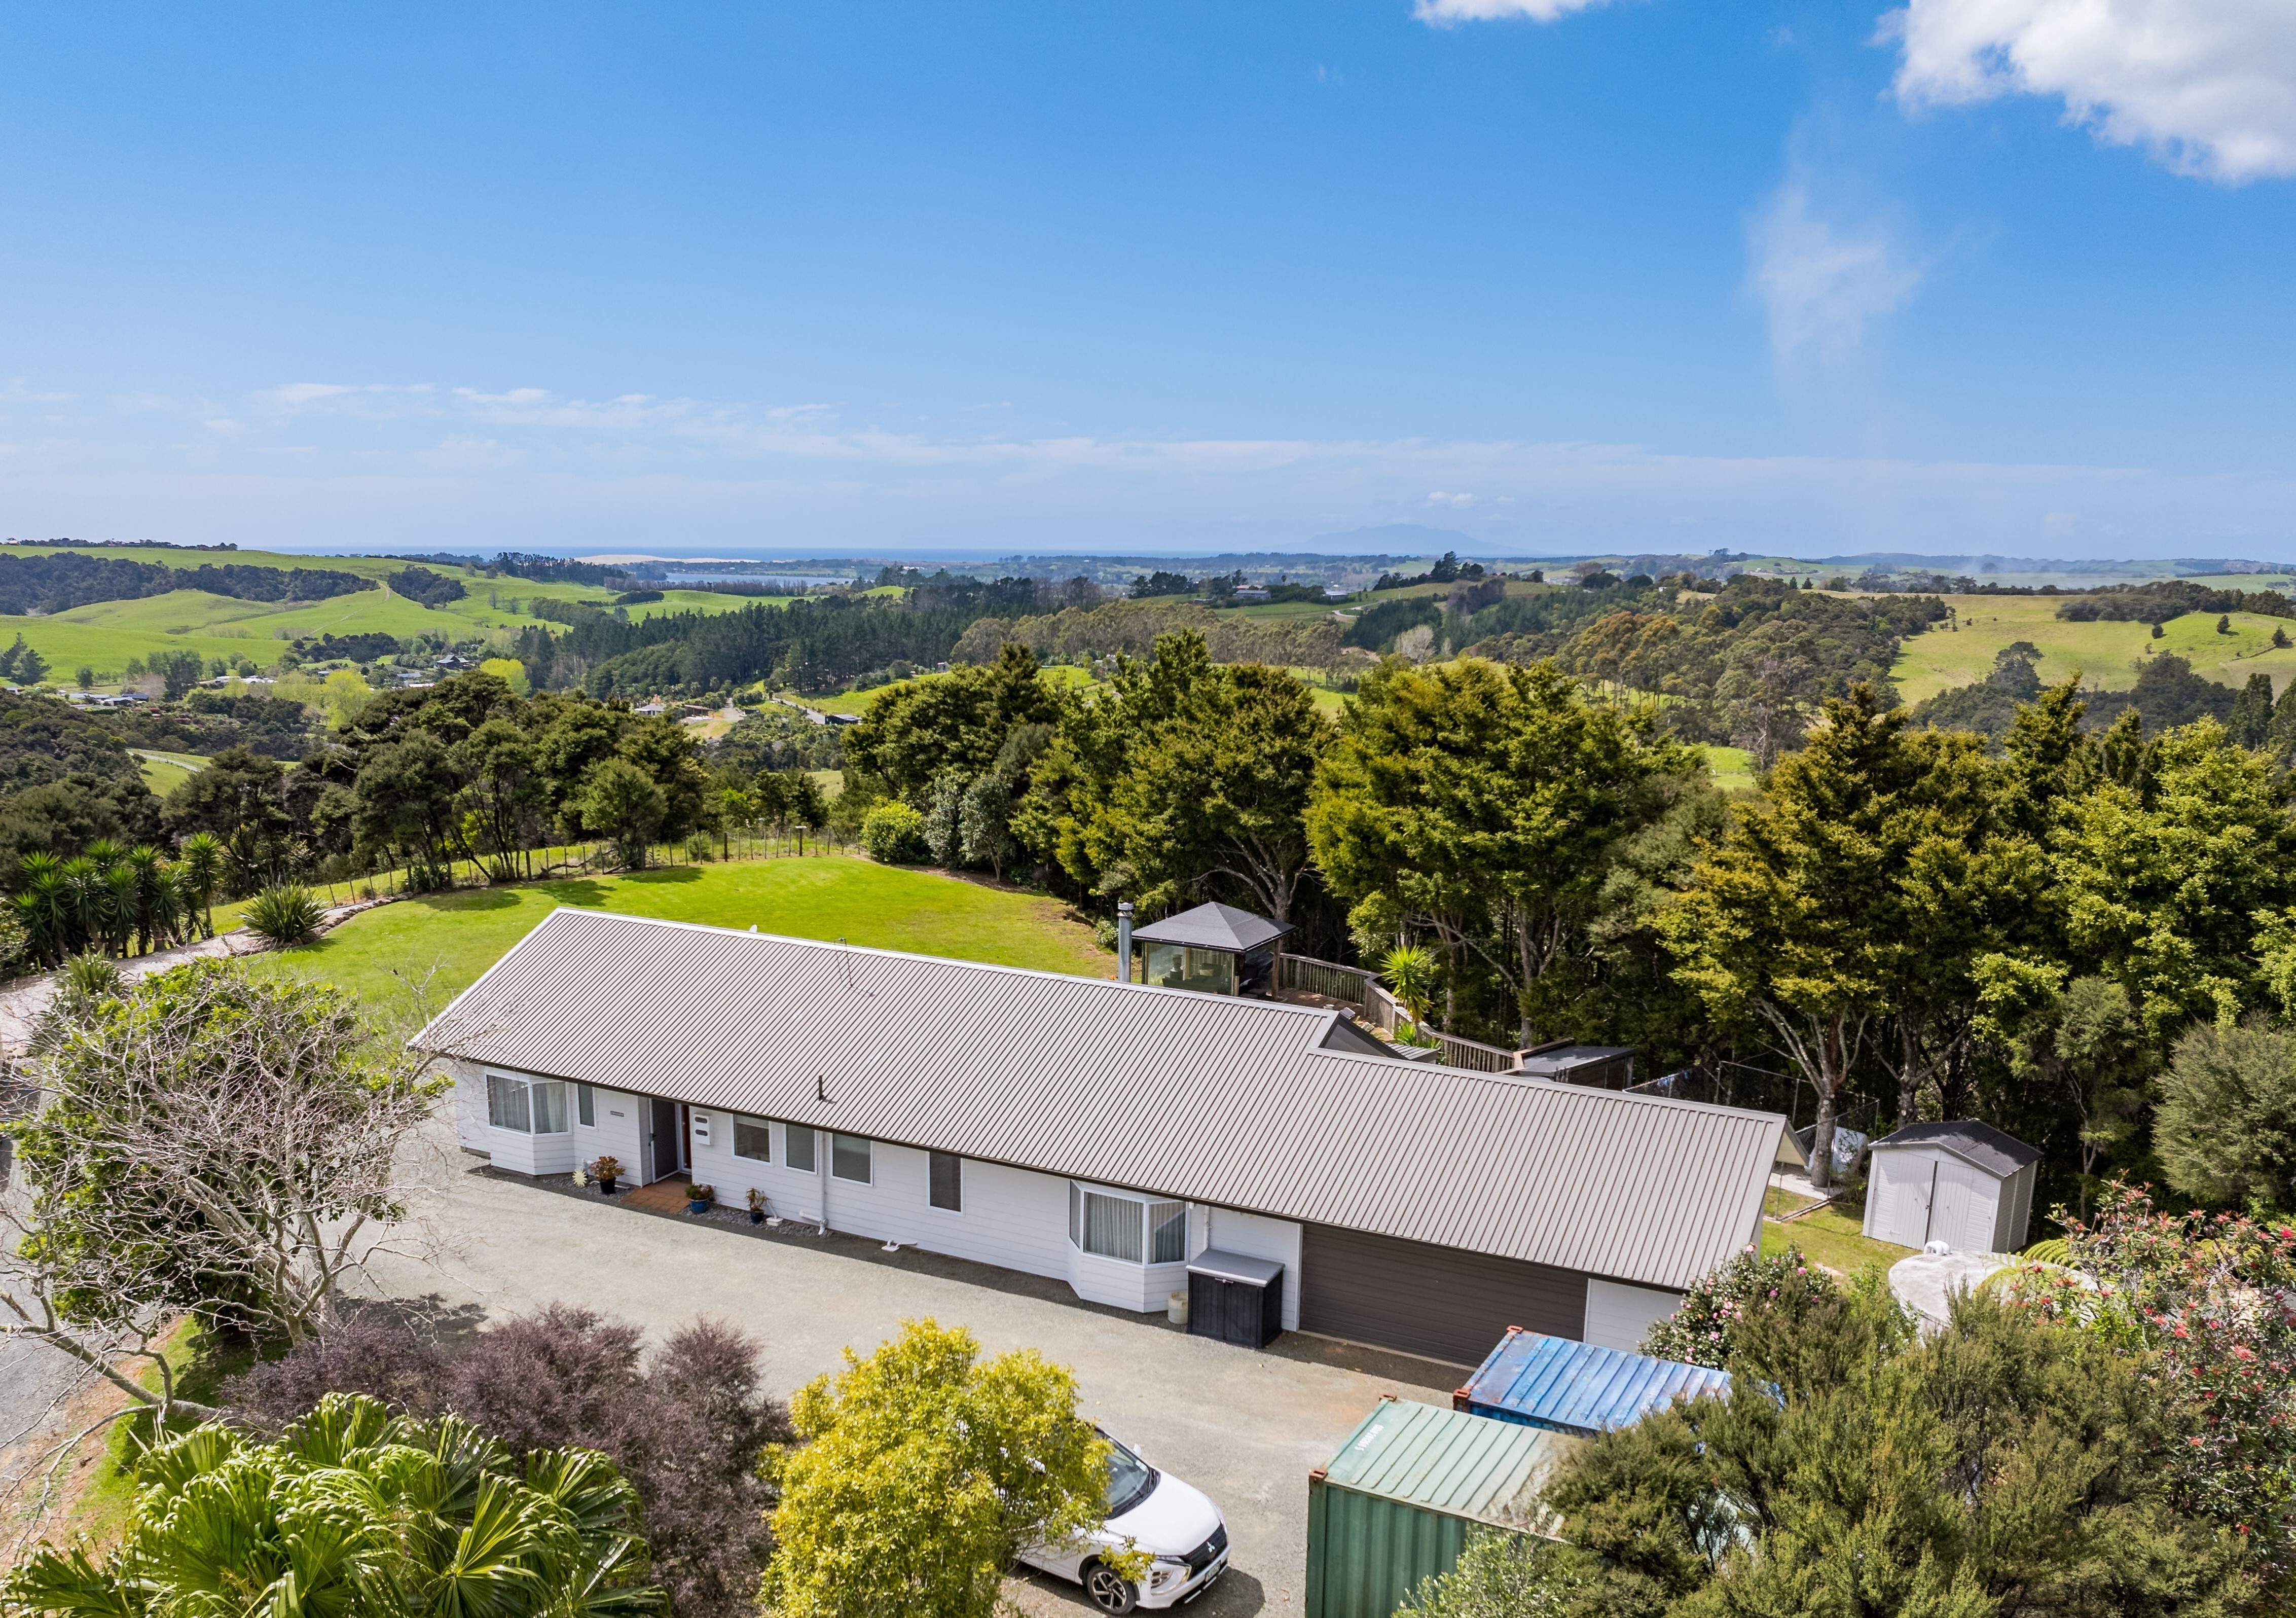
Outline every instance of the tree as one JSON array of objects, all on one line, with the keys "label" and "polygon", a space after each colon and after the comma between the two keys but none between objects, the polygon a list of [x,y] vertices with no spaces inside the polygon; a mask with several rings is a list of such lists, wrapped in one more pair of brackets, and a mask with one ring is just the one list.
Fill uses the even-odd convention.
[{"label": "tree", "polygon": [[843,1372],[810,1382],[792,1400],[791,1417],[804,1446],[769,1450],[768,1472],[783,1494],[771,1519],[780,1548],[767,1573],[767,1601],[781,1618],[870,1618],[912,1612],[939,1618],[984,1618],[995,1609],[1004,1573],[1025,1546],[1074,1540],[1102,1521],[1109,1448],[1077,1413],[1073,1375],[1026,1349],[983,1360],[972,1334],[928,1320],[905,1322],[899,1335],[865,1359],[847,1350]]},{"label": "tree", "polygon": [[89,1545],[36,1550],[0,1583],[0,1599],[16,1613],[150,1618],[188,1613],[370,1614],[381,1618],[461,1614],[468,1618],[614,1618],[656,1610],[660,1594],[649,1585],[635,1491],[603,1455],[573,1448],[529,1456],[521,1467],[504,1449],[453,1416],[429,1424],[394,1421],[370,1398],[331,1396],[272,1445],[250,1443],[222,1425],[205,1425],[149,1451],[136,1465],[134,1512],[119,1547],[100,1558]]},{"label": "tree", "polygon": [[524,728],[507,718],[485,719],[452,749],[452,763],[468,783],[460,801],[467,826],[474,816],[476,837],[465,835],[490,860],[489,874],[497,882],[512,880],[519,873],[515,857],[538,835],[545,790],[534,743]]},{"label": "tree", "polygon": [[81,1359],[138,1402],[166,1407],[175,1398],[168,1380],[156,1396],[111,1367],[116,1359],[144,1353],[170,1315],[186,1310],[220,1324],[298,1342],[319,1327],[341,1283],[382,1253],[401,1250],[422,1182],[410,1140],[443,1088],[406,1055],[377,1045],[340,991],[292,980],[256,981],[226,962],[200,961],[145,979],[116,998],[101,999],[46,1038],[37,1070],[48,1103],[15,1130],[33,1191],[28,1206],[8,1213],[21,1236],[0,1269],[0,1302],[14,1318],[0,1334],[29,1336]]},{"label": "tree", "polygon": [[1640,1346],[1642,1353],[1674,1361],[1718,1368],[1726,1367],[1755,1318],[1783,1313],[1799,1321],[1818,1305],[1829,1305],[1841,1290],[1824,1269],[1814,1268],[1797,1246],[1790,1244],[1782,1252],[1765,1254],[1750,1246],[1690,1286],[1675,1313],[1650,1326]]},{"label": "tree", "polygon": [[758,1344],[722,1325],[701,1320],[676,1329],[647,1356],[637,1327],[572,1306],[555,1304],[468,1335],[433,1341],[376,1310],[352,1316],[283,1357],[226,1383],[218,1392],[237,1422],[269,1432],[287,1427],[329,1393],[364,1392],[383,1402],[394,1415],[426,1420],[451,1412],[505,1447],[519,1462],[570,1446],[604,1453],[636,1488],[651,1555],[652,1581],[665,1590],[676,1618],[750,1618],[772,1541],[764,1515],[771,1497],[757,1465],[765,1446],[792,1438],[785,1409],[758,1388]]},{"label": "tree", "polygon": [[1316,709],[1309,690],[1286,669],[1256,664],[1207,666],[1189,681],[1168,721],[1139,738],[1130,764],[1111,797],[1104,829],[1111,859],[1128,863],[1139,883],[1138,899],[1152,909],[1177,908],[1183,895],[1217,878],[1239,885],[1275,920],[1288,923],[1311,859],[1305,816],[1320,759],[1330,745],[1334,729]]},{"label": "tree", "polygon": [[2205,719],[2161,735],[2127,768],[2116,767],[2110,732],[2091,768],[2097,779],[2062,804],[2049,842],[2049,910],[2063,960],[2121,984],[2156,1044],[2193,1017],[2234,1018],[2263,1004],[2267,991],[2255,962],[2256,916],[2285,911],[2296,899],[2296,825],[2288,815],[2288,785],[2267,759],[2230,745],[2222,727]]},{"label": "tree", "polygon": [[1568,1618],[1581,1580],[1576,1569],[1561,1565],[1556,1548],[1537,1535],[1488,1529],[1471,1529],[1456,1566],[1448,1573],[1424,1580],[1392,1618]]},{"label": "tree", "polygon": [[1680,963],[1680,974],[1726,1023],[1751,1017],[1770,1031],[1818,1097],[1811,1154],[1813,1183],[1830,1186],[1837,1105],[1875,1018],[1890,1009],[1908,955],[1900,883],[1915,825],[1899,810],[1921,768],[1899,738],[1905,715],[1882,712],[1871,689],[1862,687],[1849,699],[1832,701],[1807,750],[1782,760],[1771,777],[1767,803],[1742,812],[1728,840],[1695,867],[1689,890],[1659,918],[1661,935]]},{"label": "tree", "polygon": [[2177,1191],[2214,1207],[2246,1208],[2259,1216],[2296,1211],[2296,1033],[2252,1023],[2243,1026],[2197,1023],[2178,1040],[2161,1085],[2162,1098],[2154,1123],[2153,1141],[2165,1177]]},{"label": "tree", "polygon": [[213,937],[212,897],[222,879],[224,868],[224,850],[218,839],[210,832],[199,832],[183,841],[180,850],[184,892],[201,908],[203,927],[208,936]]},{"label": "tree", "polygon": [[388,850],[405,855],[420,887],[446,887],[448,864],[461,847],[461,817],[456,806],[464,788],[464,776],[447,744],[426,729],[409,729],[402,740],[374,748],[360,767],[352,790],[355,801],[352,827],[357,848],[369,850]]},{"label": "tree", "polygon": [[2105,1188],[2093,1220],[2068,1221],[2063,1264],[2030,1264],[1999,1277],[1997,1289],[2045,1319],[2068,1324],[2137,1366],[2182,1420],[2176,1441],[2161,1445],[2152,1458],[2180,1507],[2251,1548],[2276,1601],[2257,1610],[2284,1612],[2296,1587],[2296,1228],[2235,1215],[2160,1212],[2143,1191],[2118,1182]]},{"label": "tree", "polygon": [[2044,1094],[2043,1114],[2068,1107],[2077,1120],[2081,1212],[2097,1187],[2099,1162],[2128,1148],[2140,1128],[2145,1103],[2145,1081],[2157,1065],[2144,1028],[2123,987],[2102,977],[2084,976],[2066,983],[2064,968],[1996,953],[1980,958],[1975,966],[1982,1010],[1979,1026],[2008,1056],[2013,1074]]},{"label": "tree", "polygon": [[845,729],[843,742],[846,762],[857,769],[883,777],[896,792],[919,804],[936,783],[951,776],[968,782],[992,768],[1012,730],[1021,725],[1054,722],[1061,716],[1059,701],[1040,678],[1036,657],[1026,646],[1007,643],[993,664],[961,666],[947,675],[893,686],[873,699],[859,722]]},{"label": "tree", "polygon": [[1581,940],[1615,858],[1629,837],[1666,813],[1672,783],[1698,773],[1699,765],[1684,745],[1656,734],[1652,712],[1591,702],[1551,664],[1511,668],[1472,658],[1417,669],[1390,662],[1368,676],[1320,768],[1306,818],[1311,847],[1334,892],[1349,902],[1359,944],[1414,927],[1432,932],[1445,951],[1449,1008],[1456,1009],[1456,985],[1472,963],[1504,992],[1502,1015],[1532,1043],[1540,1020],[1555,1015],[1535,994],[1540,978]]},{"label": "tree", "polygon": [[2030,1309],[1987,1294],[1957,1296],[1944,1331],[1918,1336],[1878,1278],[1800,1310],[1751,1316],[1730,1358],[1731,1393],[1682,1403],[1591,1440],[1558,1463],[1542,1498],[1562,1517],[1562,1544],[1535,1569],[1542,1596],[1567,1592],[1573,1618],[1752,1618],[1767,1614],[1919,1614],[1925,1618],[1993,1618],[1993,1614],[2230,1614],[2266,1608],[2247,1546],[2187,1508],[2161,1462],[2185,1437],[2184,1412],[2148,1376],[2146,1361]]},{"label": "tree", "polygon": [[234,889],[249,894],[285,875],[291,851],[291,825],[282,804],[283,768],[277,761],[242,747],[231,747],[215,755],[205,768],[193,774],[168,795],[163,811],[168,829],[180,839],[205,833],[215,838]]},{"label": "tree", "polygon": [[2274,697],[2271,677],[2265,673],[2251,674],[2233,706],[2226,728],[2232,742],[2236,745],[2251,749],[2264,746],[2268,739],[2273,717]]},{"label": "tree", "polygon": [[576,804],[584,829],[613,841],[624,866],[634,870],[644,867],[649,845],[668,809],[663,792],[644,771],[628,760],[617,757],[603,760],[594,768]]}]

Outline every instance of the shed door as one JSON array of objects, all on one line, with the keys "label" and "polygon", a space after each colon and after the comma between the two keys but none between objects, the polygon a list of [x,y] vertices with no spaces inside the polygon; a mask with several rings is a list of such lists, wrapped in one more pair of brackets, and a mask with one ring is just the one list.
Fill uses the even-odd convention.
[{"label": "shed door", "polygon": [[1996,1181],[1981,1169],[1957,1157],[1942,1154],[1938,1160],[1930,1226],[1930,1239],[1945,1241],[1956,1252],[1987,1252],[1992,1249],[1996,1220]]},{"label": "shed door", "polygon": [[1635,1353],[1652,1324],[1671,1318],[1682,1305],[1682,1293],[1615,1283],[1589,1277],[1587,1285],[1585,1342]]},{"label": "shed door", "polygon": [[1866,1234],[1877,1239],[1916,1249],[1924,1245],[1929,1238],[1931,1191],[1935,1161],[1923,1152],[1895,1149],[1874,1153],[1871,1157],[1870,1215]]},{"label": "shed door", "polygon": [[1578,1272],[1311,1223],[1304,1227],[1300,1311],[1300,1329],[1466,1366],[1480,1363],[1511,1325],[1564,1338],[1579,1339],[1585,1321],[1586,1280]]}]

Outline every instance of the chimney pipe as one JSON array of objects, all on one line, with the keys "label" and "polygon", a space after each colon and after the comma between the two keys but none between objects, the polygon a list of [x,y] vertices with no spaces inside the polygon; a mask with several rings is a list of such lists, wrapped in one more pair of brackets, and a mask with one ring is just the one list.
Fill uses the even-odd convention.
[{"label": "chimney pipe", "polygon": [[1117,921],[1119,967],[1119,981],[1129,983],[1132,980],[1132,930],[1134,906],[1130,900],[1119,900],[1117,908]]}]

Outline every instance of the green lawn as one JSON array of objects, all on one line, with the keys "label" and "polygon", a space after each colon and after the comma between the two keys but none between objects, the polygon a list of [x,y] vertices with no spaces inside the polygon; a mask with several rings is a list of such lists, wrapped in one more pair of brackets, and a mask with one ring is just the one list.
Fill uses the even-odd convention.
[{"label": "green lawn", "polygon": [[2217,615],[2194,613],[2168,621],[2162,639],[2152,640],[2149,625],[2141,622],[2066,621],[2054,616],[2060,601],[2050,597],[1953,597],[1959,628],[1935,628],[1905,641],[1893,671],[1906,702],[1916,702],[1946,688],[1974,683],[1991,672],[1997,653],[2017,639],[2030,641],[2044,652],[2038,671],[2045,682],[2054,683],[2077,673],[2105,689],[2125,690],[2135,683],[2137,659],[2169,652],[2190,659],[2199,675],[2236,688],[2259,670],[2271,675],[2279,692],[2296,673],[2296,647],[2277,650],[2271,645],[2272,631],[2281,627],[2296,637],[2296,621],[2249,613],[2230,614],[2231,634],[2216,633]]},{"label": "green lawn", "polygon": [[1753,755],[1746,750],[1718,744],[1704,744],[1702,748],[1711,777],[1717,785],[1725,789],[1752,789],[1756,786]]},{"label": "green lawn", "polygon": [[200,755],[140,749],[129,749],[142,762],[142,774],[151,791],[163,798],[197,771],[205,768],[209,760]]},{"label": "green lawn", "polygon": [[406,984],[428,978],[430,1007],[435,1011],[561,904],[822,939],[845,938],[856,944],[1089,975],[1109,975],[1112,958],[1095,946],[1089,928],[1064,919],[1062,903],[922,871],[879,866],[857,858],[832,856],[667,867],[628,875],[577,878],[407,899],[359,916],[311,946],[257,961],[334,982],[357,993],[393,1023],[406,1024],[417,1008]]},{"label": "green lawn", "polygon": [[[1885,1268],[1911,1254],[1915,1250],[1866,1237],[1862,1232],[1862,1209],[1838,1204],[1784,1224],[1767,1216],[1762,1222],[1760,1249],[1765,1255],[1781,1253],[1789,1245],[1798,1245],[1806,1257],[1824,1268],[1846,1276],[1866,1266],[1878,1264]],[[1770,1197],[1780,1195],[1773,1189]]]}]

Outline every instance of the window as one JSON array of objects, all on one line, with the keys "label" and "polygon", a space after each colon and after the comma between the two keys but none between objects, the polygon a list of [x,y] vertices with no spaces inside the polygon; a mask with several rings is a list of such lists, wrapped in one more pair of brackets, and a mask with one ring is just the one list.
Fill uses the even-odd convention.
[{"label": "window", "polygon": [[1185,1259],[1186,1223],[1186,1203],[1178,1202],[1161,1202],[1148,1204],[1147,1216],[1151,1235],[1149,1262],[1157,1264],[1180,1262]]},{"label": "window", "polygon": [[1144,946],[1145,982],[1218,994],[1233,994],[1235,990],[1235,957],[1231,952],[1168,944],[1151,943]]},{"label": "window", "polygon": [[871,1182],[871,1143],[867,1138],[837,1133],[832,1135],[832,1171],[836,1178],[865,1184]]},{"label": "window", "polygon": [[735,1157],[760,1162],[771,1162],[769,1126],[765,1121],[736,1116],[734,1124],[733,1153]]},{"label": "window", "polygon": [[785,1127],[785,1155],[788,1167],[794,1170],[806,1173],[816,1173],[816,1133],[810,1128],[788,1123]]},{"label": "window", "polygon": [[1086,1253],[1133,1263],[1141,1262],[1143,1249],[1143,1203],[1092,1191],[1082,1193],[1082,1248]]},{"label": "window", "polygon": [[1072,1245],[1081,1245],[1080,1208],[1081,1189],[1071,1181],[1069,1187],[1069,1206],[1070,1210],[1069,1232]]},{"label": "window", "polygon": [[586,1127],[595,1127],[594,1091],[593,1087],[587,1084],[577,1085],[578,1118],[580,1124]]},{"label": "window", "polygon": [[558,1080],[530,1080],[512,1075],[488,1073],[488,1121],[494,1129],[538,1135],[567,1132],[566,1084]]},{"label": "window", "polygon": [[929,1203],[931,1207],[951,1211],[962,1211],[963,1159],[958,1155],[932,1151],[929,1155]]},{"label": "window", "polygon": [[488,1080],[490,1125],[495,1128],[523,1133],[531,1133],[531,1125],[528,1082],[505,1075],[488,1073]]}]

